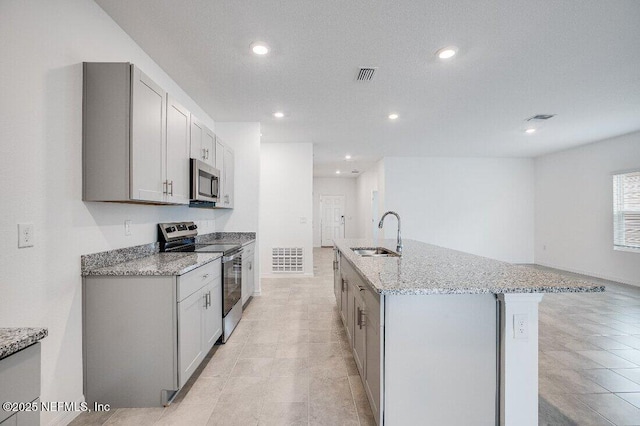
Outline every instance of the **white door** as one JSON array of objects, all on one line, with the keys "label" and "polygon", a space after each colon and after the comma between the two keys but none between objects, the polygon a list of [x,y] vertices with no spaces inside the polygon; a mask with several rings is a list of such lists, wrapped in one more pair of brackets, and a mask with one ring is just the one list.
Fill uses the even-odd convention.
[{"label": "white door", "polygon": [[321,232],[321,246],[333,246],[333,240],[336,239],[344,238],[345,226],[345,219],[344,215],[345,205],[345,195],[320,195],[321,222],[320,226]]}]

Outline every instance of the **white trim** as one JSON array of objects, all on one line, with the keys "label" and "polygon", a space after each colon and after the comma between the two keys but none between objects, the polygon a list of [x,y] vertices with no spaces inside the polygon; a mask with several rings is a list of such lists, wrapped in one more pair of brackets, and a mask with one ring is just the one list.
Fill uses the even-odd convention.
[{"label": "white trim", "polygon": [[[48,423],[48,426],[65,426],[67,425],[82,413],[82,411],[64,411],[66,412],[61,412],[53,419]],[[85,401],[84,395],[83,395],[74,402],[76,406],[78,406]]]},{"label": "white trim", "polygon": [[613,281],[629,285],[636,286],[640,287],[640,281],[632,282],[634,281],[629,281],[624,278],[611,275],[597,273],[592,271],[570,268],[560,265],[544,262],[537,261],[533,264],[547,267],[575,273],[589,276],[602,279]]},{"label": "white trim", "polygon": [[640,253],[640,247],[635,248],[633,247],[618,246],[614,246],[613,249],[613,250],[618,251],[631,252]]}]

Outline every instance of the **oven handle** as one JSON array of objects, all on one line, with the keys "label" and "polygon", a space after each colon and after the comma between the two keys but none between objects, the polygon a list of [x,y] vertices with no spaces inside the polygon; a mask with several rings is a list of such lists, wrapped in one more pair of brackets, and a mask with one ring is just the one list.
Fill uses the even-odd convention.
[{"label": "oven handle", "polygon": [[243,249],[241,249],[237,251],[228,256],[223,256],[222,261],[224,263],[230,262],[231,261],[239,257],[240,257],[243,252]]}]

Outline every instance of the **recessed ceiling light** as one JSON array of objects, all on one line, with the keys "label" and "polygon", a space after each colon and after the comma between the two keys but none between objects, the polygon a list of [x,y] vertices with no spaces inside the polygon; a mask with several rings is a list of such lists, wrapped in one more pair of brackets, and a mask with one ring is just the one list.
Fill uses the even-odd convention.
[{"label": "recessed ceiling light", "polygon": [[260,137],[264,136],[262,135],[264,134],[260,133]]},{"label": "recessed ceiling light", "polygon": [[348,160],[352,159],[351,158],[351,155],[347,154],[346,156],[345,154],[345,159]]},{"label": "recessed ceiling light", "polygon": [[436,55],[441,59],[449,59],[456,55],[458,50],[459,49],[455,46],[450,46],[439,49],[436,53]]},{"label": "recessed ceiling light", "polygon": [[396,120],[399,117],[398,114],[394,113],[391,114],[387,117],[392,120]]},{"label": "recessed ceiling light", "polygon": [[525,133],[530,134],[532,134],[536,132],[536,129],[534,128],[529,128],[525,130]]},{"label": "recessed ceiling light", "polygon": [[266,55],[269,51],[269,47],[263,42],[255,42],[251,44],[251,48],[253,52],[257,55]]},{"label": "recessed ceiling light", "polygon": [[284,117],[284,113],[282,112],[276,112],[272,115],[274,115],[274,117],[278,118],[282,118]]},{"label": "recessed ceiling light", "polygon": [[336,174],[340,174],[341,173],[340,170],[336,170]]}]

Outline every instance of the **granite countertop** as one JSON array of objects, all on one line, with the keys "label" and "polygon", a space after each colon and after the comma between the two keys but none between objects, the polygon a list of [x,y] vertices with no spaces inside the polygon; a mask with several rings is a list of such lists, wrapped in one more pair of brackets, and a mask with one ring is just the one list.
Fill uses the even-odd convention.
[{"label": "granite countertop", "polygon": [[350,248],[383,246],[393,251],[396,250],[396,240],[344,239],[335,241],[336,246],[344,257],[351,263],[377,293],[385,295],[475,294],[589,292],[604,292],[604,286],[550,272],[537,270],[530,267],[517,265],[411,240],[404,240],[403,253],[401,257],[362,257],[354,253]]},{"label": "granite countertop", "polygon": [[222,253],[157,253],[151,255],[134,259],[111,265],[93,268],[87,268],[82,271],[82,276],[168,276],[181,275],[222,257]]},{"label": "granite countertop", "polygon": [[44,338],[48,335],[48,330],[45,328],[0,328],[0,359],[7,357],[23,349],[36,343]]},{"label": "granite countertop", "polygon": [[196,242],[199,243],[226,244],[238,244],[245,246],[256,241],[256,234],[252,232],[222,232],[218,233],[214,233],[201,235],[196,237]]}]

